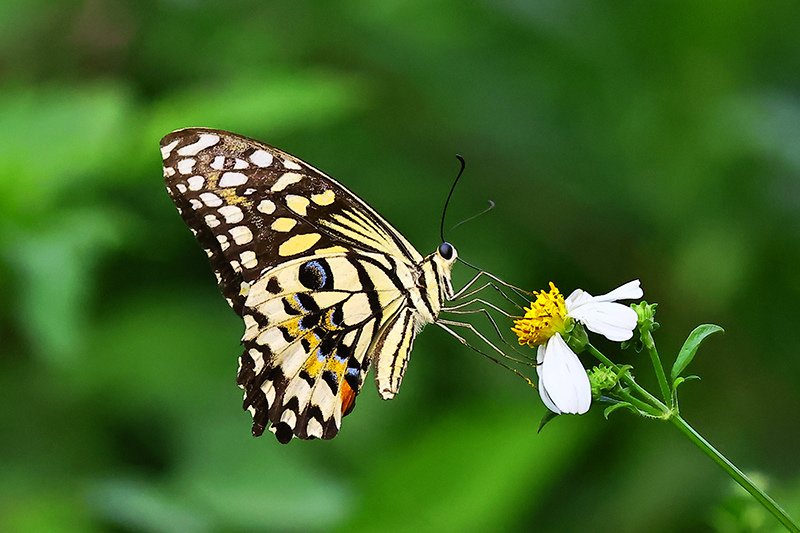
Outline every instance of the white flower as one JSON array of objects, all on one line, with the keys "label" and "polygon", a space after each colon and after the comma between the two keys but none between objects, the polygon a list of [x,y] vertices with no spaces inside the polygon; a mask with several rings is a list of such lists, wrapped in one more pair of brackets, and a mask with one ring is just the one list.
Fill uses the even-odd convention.
[{"label": "white flower", "polygon": [[[612,341],[620,342],[632,338],[637,322],[636,312],[628,306],[618,303],[617,300],[639,299],[643,295],[639,280],[634,280],[604,295],[594,296],[580,289],[575,290],[565,300],[552,284],[550,293],[537,292],[537,301],[533,302],[523,318],[515,322],[514,332],[519,336],[521,344],[538,343],[537,362],[537,372],[539,379],[539,390],[543,403],[554,413],[582,414],[588,411],[591,403],[591,389],[587,373],[577,356],[562,338],[563,328],[570,318],[579,322],[590,331],[600,334]],[[548,339],[542,344],[542,338]]]}]

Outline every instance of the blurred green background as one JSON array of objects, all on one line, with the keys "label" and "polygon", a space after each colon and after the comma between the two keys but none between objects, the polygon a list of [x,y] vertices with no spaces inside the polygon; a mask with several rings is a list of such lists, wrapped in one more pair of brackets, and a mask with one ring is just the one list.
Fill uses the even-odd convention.
[{"label": "blurred green background", "polygon": [[[0,531],[237,531],[241,530],[456,531],[522,530],[775,531],[775,522],[734,489],[726,476],[670,426],[617,413],[606,423],[598,409],[583,417],[561,417],[536,435],[544,407],[524,384],[431,326],[419,336],[401,393],[393,402],[381,402],[369,381],[336,440],[278,444],[270,435],[255,440],[234,379],[242,325],[219,294],[204,255],[175,211],[162,185],[158,140],[171,129],[200,125],[233,130],[288,150],[335,176],[373,205],[425,254],[437,245],[441,204],[463,153],[469,166],[449,216],[452,223],[496,201],[494,212],[449,234],[462,256],[519,285],[603,292],[639,276],[648,300],[659,302],[658,348],[669,359],[696,323],[719,322],[728,332],[707,342],[691,369],[703,377],[682,390],[685,417],[743,469],[756,473],[778,501],[800,516],[800,355],[800,310],[800,5],[790,1],[608,2],[498,0],[471,2],[285,2],[173,0],[3,0],[0,4],[0,391]],[[646,363],[638,355],[603,346],[620,362]],[[641,381],[654,384],[642,364]]]}]

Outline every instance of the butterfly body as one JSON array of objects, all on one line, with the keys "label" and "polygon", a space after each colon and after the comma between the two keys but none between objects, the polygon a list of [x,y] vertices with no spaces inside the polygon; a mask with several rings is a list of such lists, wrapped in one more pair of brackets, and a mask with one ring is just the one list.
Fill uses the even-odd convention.
[{"label": "butterfly body", "polygon": [[164,175],[170,197],[207,254],[223,294],[245,323],[237,382],[244,391],[244,406],[253,416],[253,434],[259,436],[268,428],[284,443],[293,438],[332,438],[339,432],[342,417],[350,412],[370,366],[374,366],[377,389],[384,400],[393,398],[400,387],[415,336],[427,324],[436,322],[445,302],[454,295],[449,273],[457,255],[450,244],[425,257],[368,205],[336,181],[306,163],[269,145],[221,130],[193,128],[174,131],[161,140]]}]

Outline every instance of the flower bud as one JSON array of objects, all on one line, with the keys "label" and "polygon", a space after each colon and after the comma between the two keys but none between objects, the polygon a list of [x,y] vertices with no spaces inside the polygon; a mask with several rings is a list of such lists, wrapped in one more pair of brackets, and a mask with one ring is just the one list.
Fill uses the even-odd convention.
[{"label": "flower bud", "polygon": [[598,399],[604,391],[611,390],[616,384],[618,380],[617,374],[613,369],[601,364],[592,368],[588,374],[593,398]]},{"label": "flower bud", "polygon": [[645,301],[636,304],[632,304],[631,308],[636,312],[638,320],[637,321],[639,330],[642,333],[655,331],[660,325],[654,319],[656,312],[657,303],[650,304]]}]

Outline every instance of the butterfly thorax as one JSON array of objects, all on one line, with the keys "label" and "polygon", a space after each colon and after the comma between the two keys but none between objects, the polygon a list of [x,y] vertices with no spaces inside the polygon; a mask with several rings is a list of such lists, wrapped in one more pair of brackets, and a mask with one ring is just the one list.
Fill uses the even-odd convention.
[{"label": "butterfly thorax", "polygon": [[409,303],[418,313],[419,327],[435,322],[445,301],[449,299],[453,293],[451,279],[451,273],[452,261],[445,260],[439,253],[435,252],[425,257],[423,261],[418,265],[415,274],[415,285],[409,292]]}]

